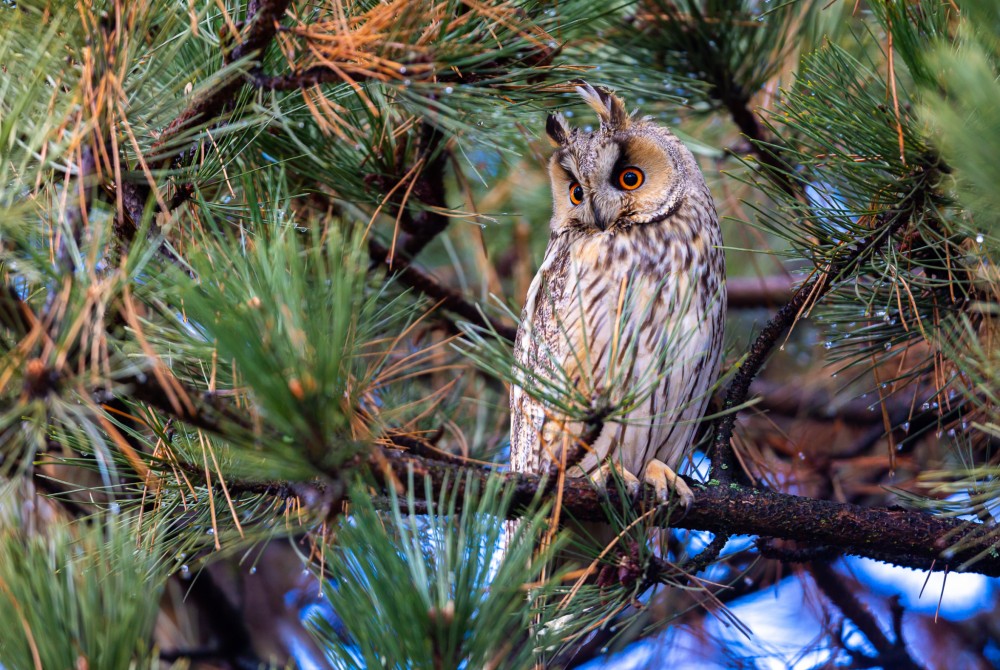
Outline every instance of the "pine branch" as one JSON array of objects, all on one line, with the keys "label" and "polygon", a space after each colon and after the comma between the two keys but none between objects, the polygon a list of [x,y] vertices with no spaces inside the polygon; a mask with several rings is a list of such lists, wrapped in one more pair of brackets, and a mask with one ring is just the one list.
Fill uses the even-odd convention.
[{"label": "pine branch", "polygon": [[[694,506],[684,518],[670,517],[669,527],[694,529],[726,534],[746,534],[793,540],[805,545],[819,546],[847,554],[863,556],[905,567],[929,570],[947,570],[972,559],[992,544],[990,526],[898,508],[868,508],[857,505],[802,497],[712,480],[706,485],[689,482],[695,494]],[[411,469],[417,476],[429,476],[436,493],[457,488],[461,498],[469,475],[484,482],[493,469],[416,456],[397,449],[373,446],[365,462],[385,488],[406,480]],[[562,493],[562,508],[571,519],[606,521],[605,501],[586,478],[567,478]],[[539,498],[552,494],[550,478],[508,472],[506,477],[515,490],[512,517]],[[972,565],[971,571],[990,576],[1000,576],[1000,557],[985,554]],[[247,483],[246,490],[284,495],[295,490],[276,483]],[[211,412],[198,409],[187,417],[206,429],[212,426]],[[172,412],[168,399],[149,393],[146,399],[163,411]],[[326,472],[334,480],[344,480],[345,471]],[[243,483],[226,479],[231,490],[242,490]],[[612,505],[621,504],[615,491],[607,493]],[[392,444],[391,434],[383,441]]]},{"label": "pine branch", "polygon": [[[157,147],[168,145],[187,129],[210,123],[222,114],[225,108],[237,95],[246,82],[245,78],[232,78],[206,96],[196,100],[166,128],[154,147],[154,152]],[[258,4],[248,31],[241,41],[226,57],[227,62],[237,61],[249,57],[253,57],[260,60],[276,34],[281,20],[290,4],[290,0],[264,0]]]},{"label": "pine branch", "polygon": [[[247,81],[245,77],[233,77],[207,95],[194,100],[185,110],[168,125],[152,148],[152,152],[156,153],[158,148],[168,146],[187,129],[211,123],[219,118]],[[261,58],[276,34],[281,20],[292,0],[263,0],[251,4],[253,18],[246,34],[241,42],[225,55],[225,62],[237,61],[249,57]],[[115,231],[126,244],[131,240],[142,220],[144,211],[151,193],[150,184],[125,182],[112,187],[106,184],[105,189],[114,196],[114,188],[120,189],[124,216],[128,221],[119,221]],[[191,193],[191,188],[182,186],[174,197],[171,205],[179,206]],[[182,153],[176,153],[161,160],[163,165],[175,164]]]},{"label": "pine branch", "polygon": [[420,135],[422,159],[426,161],[426,165],[417,178],[413,193],[427,208],[415,215],[401,217],[401,223],[404,233],[394,253],[401,252],[412,260],[428,244],[448,227],[450,219],[442,213],[446,208],[444,176],[447,154],[442,146],[443,133],[426,122],[421,125]]},{"label": "pine branch", "polygon": [[749,395],[751,384],[767,360],[771,352],[785,333],[796,321],[807,305],[814,304],[836,286],[837,282],[880,248],[911,221],[914,213],[922,208],[928,196],[927,190],[931,177],[930,172],[920,169],[916,176],[921,177],[911,192],[890,212],[884,212],[876,218],[877,224],[872,233],[859,242],[842,257],[831,262],[827,270],[802,286],[765,326],[753,343],[729,387],[723,409],[728,412],[719,422],[714,445],[714,455],[712,461],[712,477],[724,482],[732,481],[736,471],[736,460],[730,443],[737,416],[734,408],[745,402]]}]

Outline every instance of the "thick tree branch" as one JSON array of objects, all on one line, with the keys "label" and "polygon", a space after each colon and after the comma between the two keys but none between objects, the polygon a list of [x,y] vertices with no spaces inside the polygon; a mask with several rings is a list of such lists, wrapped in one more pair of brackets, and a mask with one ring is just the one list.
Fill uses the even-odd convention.
[{"label": "thick tree branch", "polygon": [[[762,168],[781,189],[793,197],[802,197],[800,185],[790,176],[794,169],[781,156],[780,149],[772,143],[758,117],[749,107],[749,97],[733,82],[716,96],[726,109],[742,134],[749,140],[750,150]],[[723,90],[716,87],[717,92]]]},{"label": "thick tree branch", "polygon": [[[801,497],[713,481],[706,485],[691,483],[696,498],[692,509],[684,518],[669,518],[670,527],[794,540],[803,545],[828,547],[844,553],[868,557],[902,566],[931,570],[953,570],[991,545],[990,526],[896,508],[867,508],[855,505]],[[419,457],[400,450],[373,446],[367,463],[385,487],[406,480],[408,471],[429,476],[436,489],[464,489],[467,475],[482,480],[489,476],[489,469]],[[241,419],[226,406],[192,390],[181,389],[192,403],[179,412],[168,395],[156,389],[156,383],[148,378],[121,382],[130,387],[130,396],[140,399],[168,414],[205,429],[219,433],[223,426],[241,426]],[[603,501],[587,479],[567,479],[561,503],[565,515],[582,520],[605,520]],[[515,490],[515,507],[523,507],[550,493],[551,482],[534,475],[506,474]],[[295,487],[273,482],[257,482],[246,487],[246,492],[290,496],[302,492]],[[987,553],[972,564],[971,570],[990,576],[1000,576],[1000,558]],[[328,472],[333,479],[342,479],[346,472]],[[609,493],[612,505],[618,503],[615,491]]]},{"label": "thick tree branch", "polygon": [[794,294],[794,282],[791,277],[783,275],[762,277],[740,277],[727,279],[727,296],[729,309],[747,309],[778,306],[790,300]]},{"label": "thick tree branch", "polygon": [[[807,498],[732,484],[712,483],[703,486],[689,481],[696,500],[689,513],[682,518],[672,515],[668,522],[670,527],[790,539],[803,543],[835,547],[843,553],[867,557],[901,566],[927,570],[948,570],[972,558],[991,543],[988,526],[899,508],[867,508],[856,505]],[[388,487],[405,480],[409,469],[422,476],[428,476],[438,491],[442,489],[464,491],[467,475],[482,480],[488,476],[487,470],[416,458],[402,451],[384,450],[372,462],[374,474]],[[606,520],[600,495],[586,479],[568,479],[563,490],[562,513],[578,520]],[[548,483],[533,475],[506,474],[514,490],[515,507],[529,505],[549,488]],[[1000,576],[1000,558],[987,555],[972,564],[971,571],[990,576]],[[609,492],[612,506],[619,504],[616,492]]]}]

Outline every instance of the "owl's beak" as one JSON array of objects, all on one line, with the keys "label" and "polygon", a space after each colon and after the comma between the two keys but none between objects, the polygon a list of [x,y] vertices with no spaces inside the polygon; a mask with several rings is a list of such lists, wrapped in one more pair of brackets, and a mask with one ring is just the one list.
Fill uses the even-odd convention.
[{"label": "owl's beak", "polygon": [[591,211],[594,226],[604,233],[614,222],[617,218],[618,210],[617,206],[602,207],[599,202],[591,202]]}]

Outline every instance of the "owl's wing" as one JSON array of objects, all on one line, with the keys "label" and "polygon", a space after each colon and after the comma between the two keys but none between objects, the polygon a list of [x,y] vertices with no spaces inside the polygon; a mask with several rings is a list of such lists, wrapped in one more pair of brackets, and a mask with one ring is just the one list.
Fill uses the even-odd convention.
[{"label": "owl's wing", "polygon": [[[515,344],[515,357],[523,383],[511,388],[511,470],[525,472],[538,472],[552,462],[558,462],[563,451],[575,446],[587,427],[578,420],[573,420],[555,406],[533,397],[523,388],[543,389],[548,397],[557,396],[561,402],[579,405],[579,410],[572,413],[577,419],[591,407],[591,400],[599,396],[609,385],[606,373],[612,350],[612,319],[608,312],[608,303],[615,304],[618,288],[605,280],[603,273],[589,271],[592,259],[580,255],[587,245],[570,233],[551,237],[543,263],[530,286]],[[579,464],[589,473],[606,454],[613,428],[606,426],[599,441],[603,448],[594,450]]]},{"label": "owl's wing", "polygon": [[569,429],[560,414],[525,391],[524,386],[535,388],[546,386],[551,389],[570,384],[577,346],[573,340],[582,332],[578,311],[569,306],[577,301],[568,236],[554,235],[550,240],[544,259],[530,286],[515,343],[516,374],[523,383],[511,388],[510,407],[512,417],[510,458],[512,471],[538,472],[551,455],[547,446],[556,428]]}]

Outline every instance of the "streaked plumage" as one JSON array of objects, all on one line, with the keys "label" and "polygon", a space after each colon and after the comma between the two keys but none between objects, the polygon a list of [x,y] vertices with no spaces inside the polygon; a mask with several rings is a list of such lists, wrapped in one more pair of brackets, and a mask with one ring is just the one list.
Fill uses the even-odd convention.
[{"label": "streaked plumage", "polygon": [[[524,370],[523,387],[538,388],[545,380],[576,389],[589,404],[632,402],[608,422],[578,466],[594,477],[607,462],[653,484],[665,499],[675,469],[691,442],[718,371],[725,309],[725,270],[720,231],[712,198],[693,156],[673,134],[650,120],[630,117],[618,97],[587,85],[578,91],[601,117],[601,128],[589,133],[569,128],[561,114],[549,117],[547,132],[558,147],[549,164],[554,202],[550,241],[543,262],[530,287],[515,345],[515,357]],[[511,469],[519,472],[540,472],[559,460],[563,449],[574,444],[585,428],[580,422],[571,422],[552,404],[531,396],[519,385],[511,393]],[[677,488],[686,504],[691,497],[681,481]],[[625,174],[634,167],[641,174]]]}]

